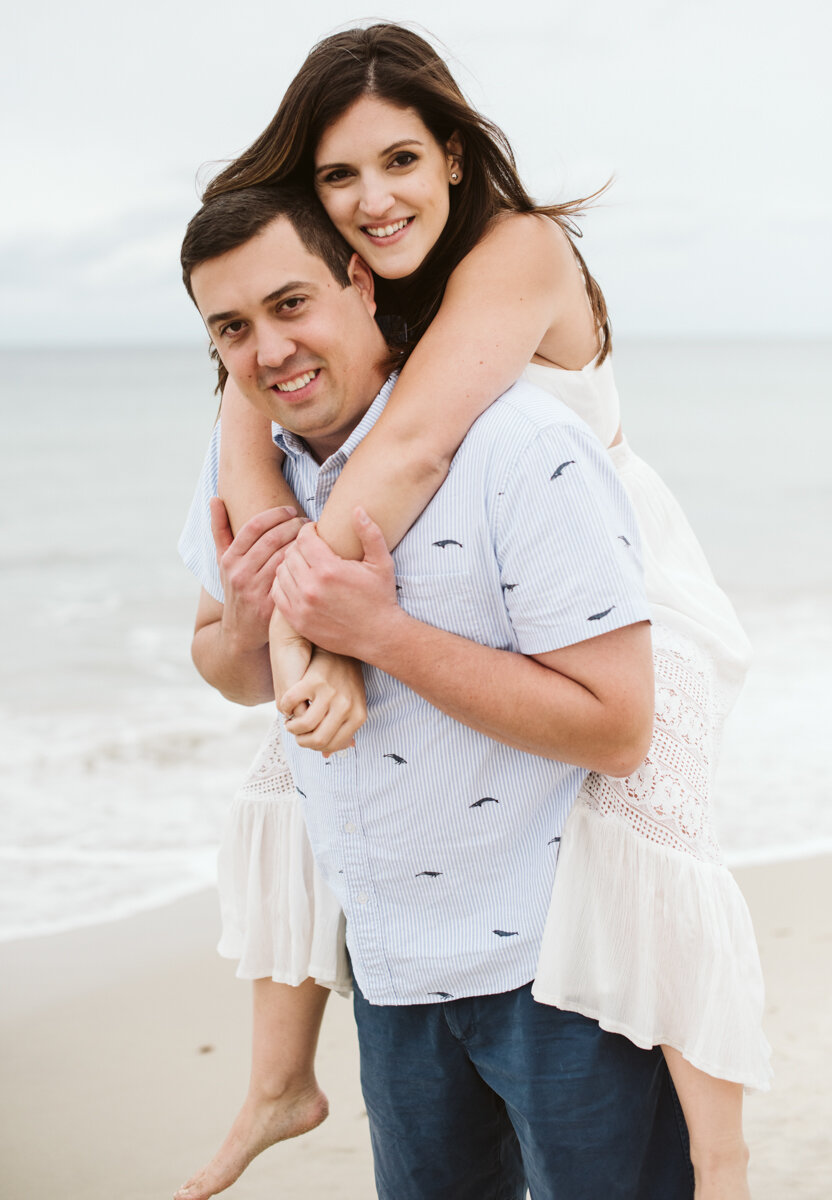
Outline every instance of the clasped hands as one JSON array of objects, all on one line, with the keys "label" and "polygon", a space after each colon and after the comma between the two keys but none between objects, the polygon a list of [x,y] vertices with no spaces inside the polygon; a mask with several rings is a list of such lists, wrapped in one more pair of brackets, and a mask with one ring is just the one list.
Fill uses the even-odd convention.
[{"label": "clasped hands", "polygon": [[394,568],[380,529],[359,509],[353,519],[365,553],[362,562],[339,559],[319,537],[315,527],[290,508],[273,508],[249,520],[233,538],[224,505],[217,498],[211,502],[212,525],[225,597],[223,624],[229,644],[245,652],[266,646],[271,634],[271,655],[278,708],[287,716],[286,727],[301,745],[327,754],[347,747],[366,717],[366,704],[360,660],[371,658],[374,635],[384,617],[397,614]]},{"label": "clasped hands", "polygon": [[314,524],[307,524],[281,557],[271,594],[278,614],[292,629],[317,647],[308,671],[299,682],[282,693],[279,708],[289,715],[285,727],[296,736],[300,744],[319,748],[322,735],[327,734],[328,749],[350,744],[355,729],[364,721],[366,710],[345,741],[346,724],[335,730],[341,701],[336,697],[329,704],[325,715],[319,694],[312,702],[307,695],[310,671],[315,674],[315,654],[347,655],[350,662],[371,662],[378,633],[386,620],[398,614],[394,567],[381,531],[360,508],[355,510],[354,523],[364,552],[362,561],[341,560],[321,539]]}]

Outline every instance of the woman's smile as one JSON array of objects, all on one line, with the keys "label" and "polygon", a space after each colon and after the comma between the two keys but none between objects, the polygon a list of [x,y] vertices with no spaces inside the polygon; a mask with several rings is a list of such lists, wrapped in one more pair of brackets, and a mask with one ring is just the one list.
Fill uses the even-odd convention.
[{"label": "woman's smile", "polygon": [[417,270],[433,248],[444,229],[450,210],[449,192],[452,174],[459,176],[458,154],[440,144],[413,108],[402,108],[372,96],[363,96],[324,131],[315,154],[315,186],[322,203],[339,232],[379,276],[390,279],[405,278]]},{"label": "woman's smile", "polygon": [[381,245],[389,245],[398,240],[397,235],[402,234],[409,228],[415,218],[408,217],[383,226],[372,226],[368,225],[363,227],[364,234]]}]

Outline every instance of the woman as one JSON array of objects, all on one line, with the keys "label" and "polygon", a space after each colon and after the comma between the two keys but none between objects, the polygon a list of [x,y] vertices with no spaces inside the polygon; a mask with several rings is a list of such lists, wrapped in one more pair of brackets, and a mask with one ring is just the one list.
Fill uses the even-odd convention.
[{"label": "woman", "polygon": [[[313,49],[265,133],[209,186],[206,196],[264,181],[312,182],[332,221],[376,273],[378,306],[398,341],[403,370],[384,415],[350,460],[318,525],[320,534],[344,557],[361,554],[349,515],[360,500],[394,546],[437,489],[459,444],[476,417],[523,372],[575,408],[607,445],[637,512],[645,541],[647,588],[654,612],[657,679],[657,731],[645,766],[625,781],[589,775],[566,828],[535,987],[536,999],[584,1013],[641,1045],[662,1044],[690,1129],[698,1199],[747,1196],[746,1153],[741,1134],[741,1086],[767,1086],[767,1048],[759,1027],[761,996],[759,965],[745,904],[721,861],[706,817],[716,735],[744,672],[748,646],[681,513],[659,480],[633,455],[621,436],[604,299],[570,240],[570,216],[580,204],[536,209],[521,186],[504,136],[467,105],[442,61],[424,40],[399,27],[383,25],[336,35]],[[255,1057],[249,1098],[219,1156],[177,1195],[204,1198],[227,1186],[261,1148],[323,1120],[326,1105],[311,1072],[314,1044],[325,997],[308,976],[338,987],[348,983],[331,935],[339,917],[317,882],[306,937],[246,975],[271,975],[303,986],[291,989],[262,978],[255,980]],[[269,505],[288,502],[266,426],[229,385],[224,392],[220,488],[234,528]],[[249,847],[269,828],[285,855],[277,883],[295,904],[290,877],[309,850],[286,848],[301,831],[290,790],[273,739],[247,781],[237,808],[238,833],[224,849],[226,878],[235,853],[251,894],[255,863]],[[309,653],[289,668],[279,646],[292,638],[277,618],[272,635],[277,697],[300,744],[332,749],[344,745],[360,720],[332,716],[324,659],[318,682],[300,681]],[[246,953],[248,929],[221,949]],[[291,941],[290,930],[280,920],[267,936]],[[281,1038],[296,1054],[289,1067],[277,1049]],[[270,846],[263,871],[274,876]]]}]

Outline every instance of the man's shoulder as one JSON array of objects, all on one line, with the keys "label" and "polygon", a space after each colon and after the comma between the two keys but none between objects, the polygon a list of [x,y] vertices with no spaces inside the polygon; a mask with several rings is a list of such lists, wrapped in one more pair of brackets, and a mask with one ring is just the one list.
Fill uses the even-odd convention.
[{"label": "man's shoulder", "polygon": [[595,435],[580,417],[562,401],[550,393],[521,378],[504,392],[475,423],[466,439],[472,450],[497,445],[503,455],[510,455],[512,451],[519,452],[542,435],[550,435],[594,439]]}]

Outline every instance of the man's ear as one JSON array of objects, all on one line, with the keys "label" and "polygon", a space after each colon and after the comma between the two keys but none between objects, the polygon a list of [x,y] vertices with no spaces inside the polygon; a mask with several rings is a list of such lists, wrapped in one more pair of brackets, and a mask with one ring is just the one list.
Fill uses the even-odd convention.
[{"label": "man's ear", "polygon": [[347,269],[350,283],[358,292],[371,316],[375,315],[376,307],[374,296],[374,277],[372,271],[358,254],[354,253],[351,258]]}]

